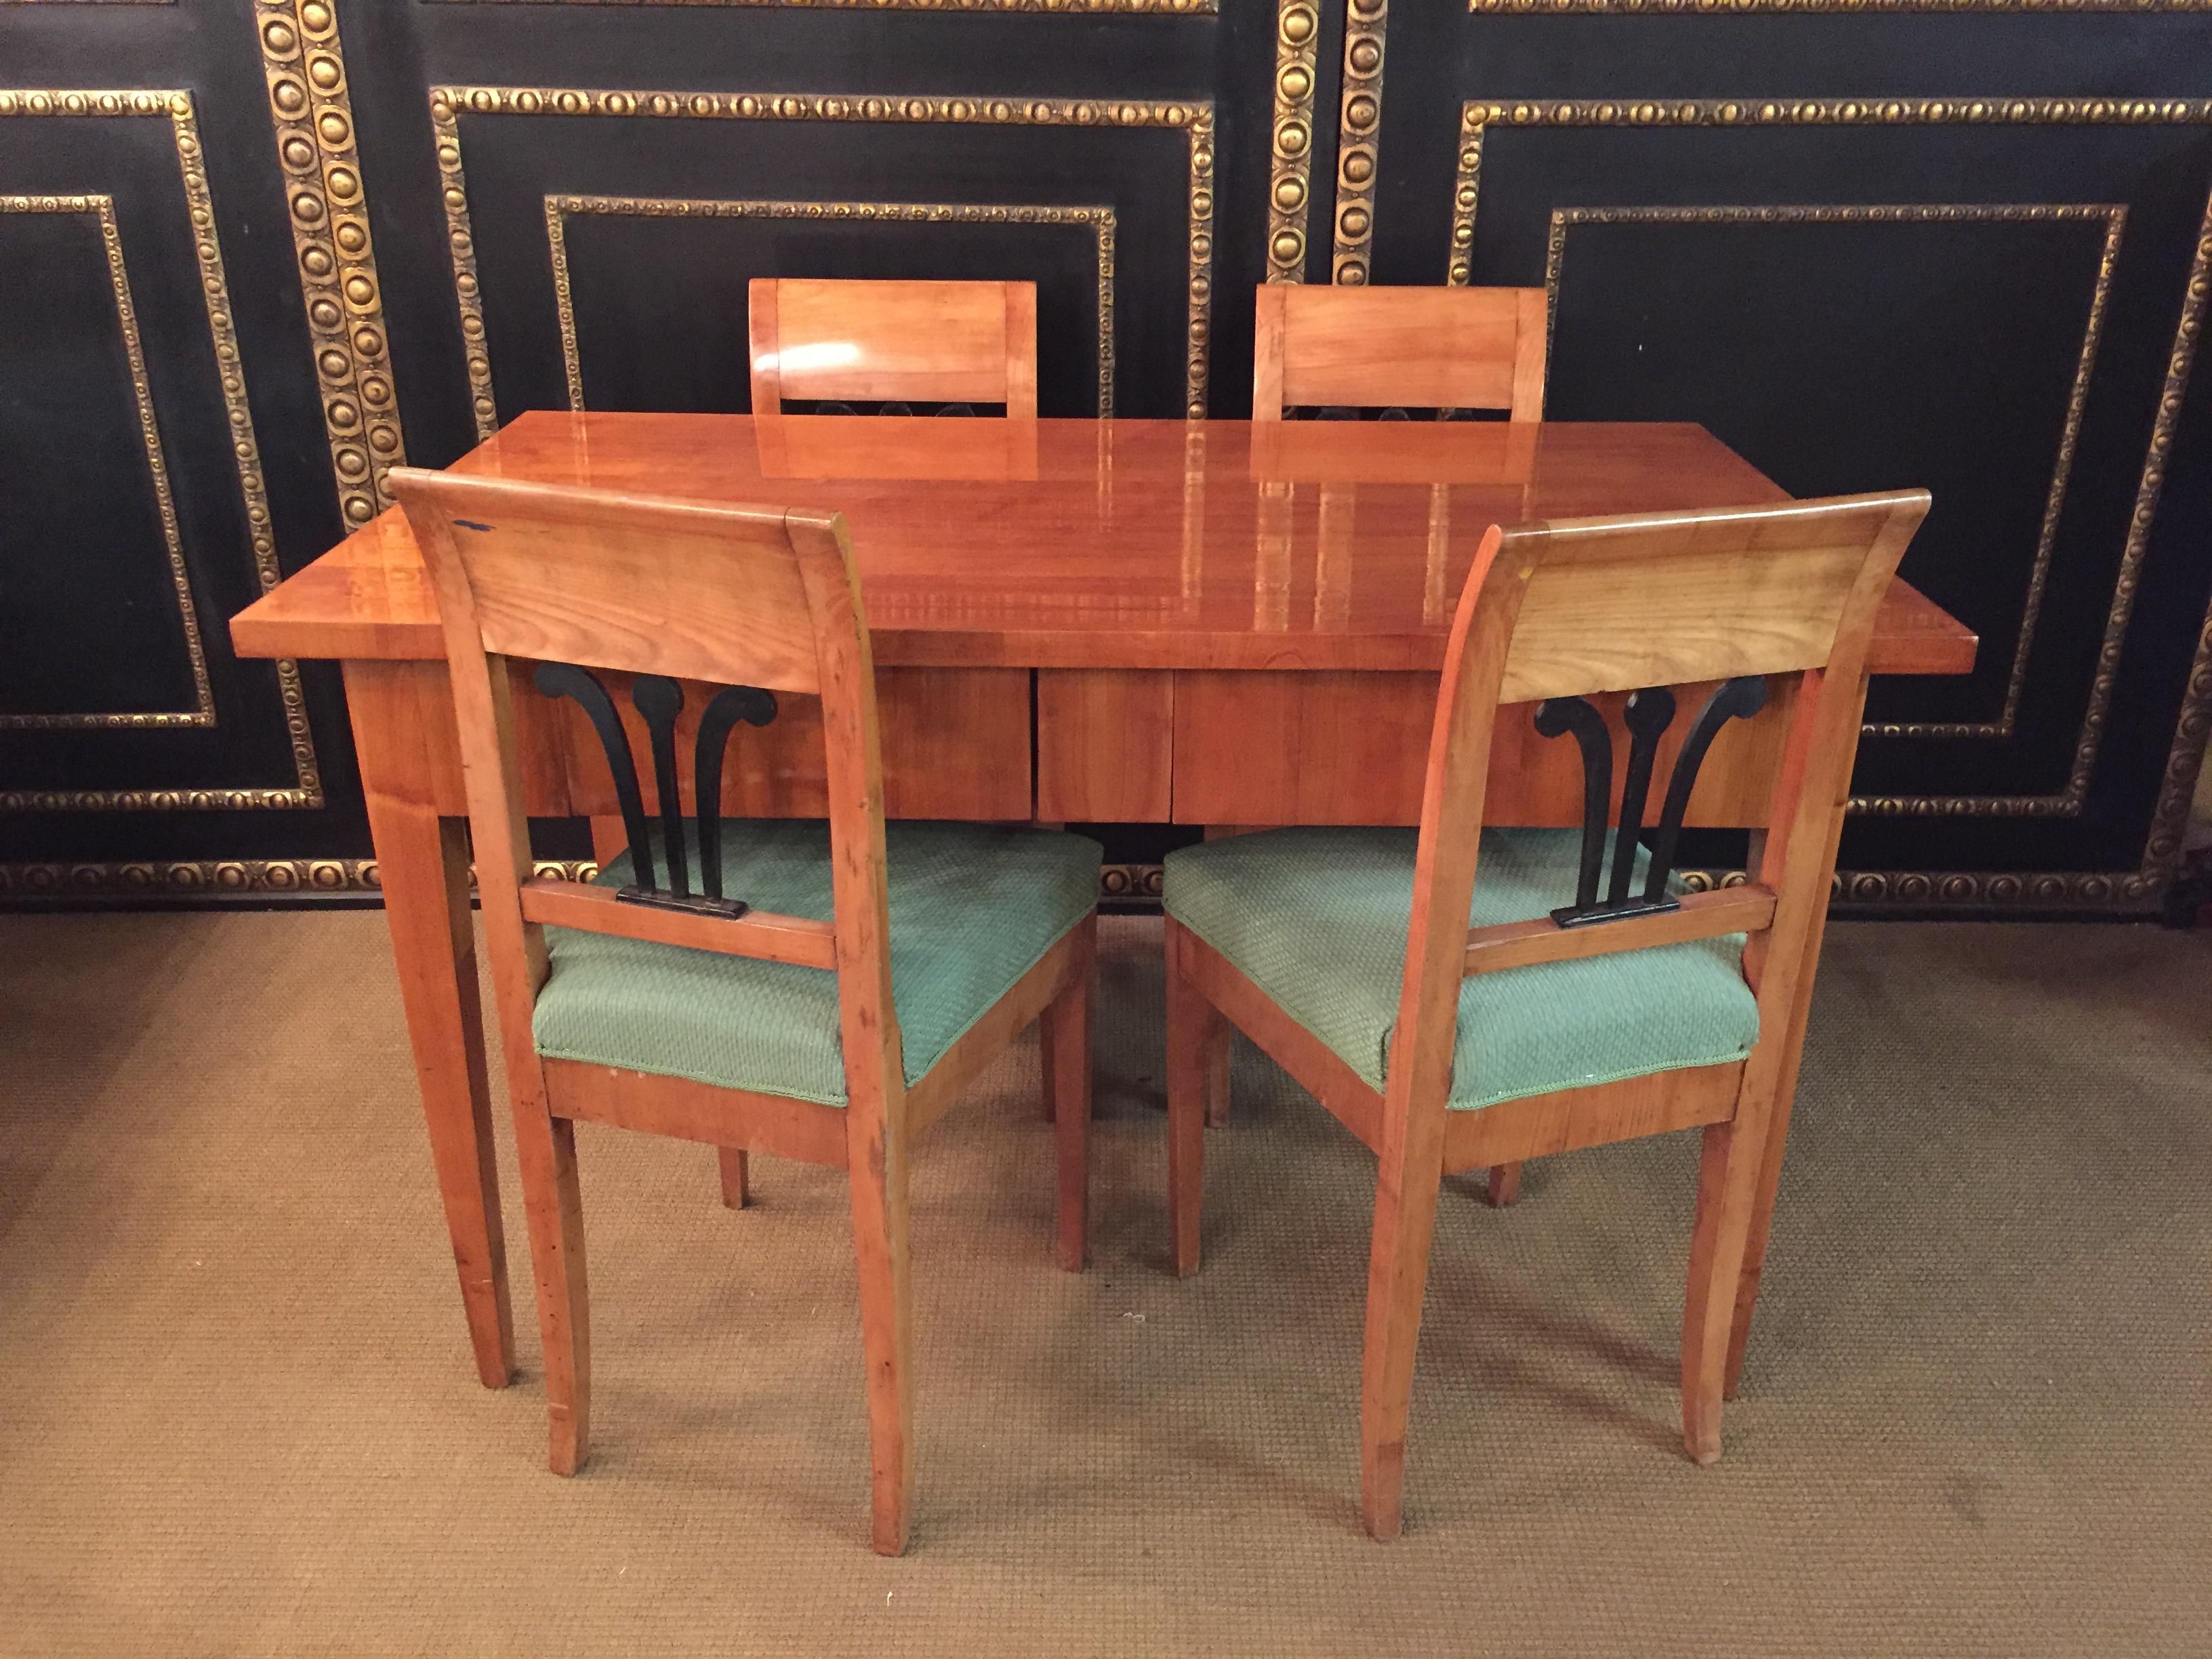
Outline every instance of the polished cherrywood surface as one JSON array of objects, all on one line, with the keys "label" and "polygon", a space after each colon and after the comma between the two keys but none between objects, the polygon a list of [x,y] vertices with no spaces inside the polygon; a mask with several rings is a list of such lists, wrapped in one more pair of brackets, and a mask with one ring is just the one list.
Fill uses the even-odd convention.
[{"label": "polished cherrywood surface", "polygon": [[1279,420],[1285,405],[1509,410],[1514,421],[1541,421],[1548,324],[1547,295],[1543,289],[1269,285],[1257,289],[1253,409],[1256,421]]},{"label": "polished cherrywood surface", "polygon": [[[1684,1448],[1700,1464],[1719,1457],[1721,1407],[1751,1310],[1746,1273],[1774,1200],[1769,1139],[1799,1048],[1797,985],[1811,976],[1860,727],[1868,649],[1884,597],[1930,502],[1924,490],[1727,509],[1628,515],[1489,530],[1457,605],[1428,749],[1401,988],[1382,1088],[1358,1079],[1245,973],[1182,927],[1173,914],[1175,864],[1168,865],[1169,1243],[1178,1275],[1197,1267],[1206,1121],[1222,1097],[1209,1062],[1224,1018],[1243,1030],[1378,1155],[1362,1383],[1362,1513],[1370,1535],[1399,1535],[1414,1360],[1440,1187],[1446,1172],[1487,1163],[1501,1200],[1517,1184],[1516,1162],[1540,1151],[1705,1125],[1682,1339],[1681,1395]],[[1738,675],[1797,678],[1783,752],[1770,786],[1751,885],[1692,896],[1678,908],[1571,931],[1553,915],[1469,930],[1498,736],[1508,703]],[[1742,932],[1741,974],[1758,1006],[1757,1037],[1746,1060],[1505,1100],[1474,1113],[1449,1111],[1467,975]]]},{"label": "polished cherrywood surface", "polygon": [[[1680,424],[1006,421],[923,417],[746,416],[538,411],[526,415],[455,465],[460,472],[843,513],[852,531],[878,665],[1430,671],[1441,667],[1452,608],[1483,531],[1492,523],[1781,501],[1785,493],[1698,426]],[[434,601],[404,520],[387,512],[233,619],[234,643],[246,655],[428,659],[444,654]],[[1975,635],[1901,581],[1883,607],[1869,666],[1875,673],[1957,673],[1972,667]]]},{"label": "polished cherrywood surface", "polygon": [[1036,285],[1027,282],[932,282],[757,278],[748,285],[748,313],[752,408],[780,412],[786,398],[896,400],[996,403],[1013,417],[1036,418]]}]

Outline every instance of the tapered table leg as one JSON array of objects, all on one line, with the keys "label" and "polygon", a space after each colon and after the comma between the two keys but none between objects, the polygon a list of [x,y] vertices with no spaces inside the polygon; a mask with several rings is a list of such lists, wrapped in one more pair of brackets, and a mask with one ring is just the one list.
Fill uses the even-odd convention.
[{"label": "tapered table leg", "polygon": [[452,708],[445,701],[442,664],[349,660],[344,670],[356,750],[417,1079],[478,1374],[485,1387],[505,1387],[514,1375],[514,1347],[471,908],[466,822],[440,817],[433,795],[431,744],[441,732],[451,744]]}]

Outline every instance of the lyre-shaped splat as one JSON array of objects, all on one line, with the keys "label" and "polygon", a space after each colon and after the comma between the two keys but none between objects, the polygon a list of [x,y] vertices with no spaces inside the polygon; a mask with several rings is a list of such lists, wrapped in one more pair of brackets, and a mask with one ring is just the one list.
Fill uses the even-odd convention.
[{"label": "lyre-shaped splat", "polygon": [[665,888],[658,884],[639,776],[624,726],[609,693],[592,673],[573,665],[547,662],[536,670],[535,684],[547,696],[573,698],[591,720],[608,760],[632,858],[634,883],[617,890],[622,902],[727,917],[742,916],[749,908],[745,901],[723,896],[720,848],[721,778],[728,738],[738,721],[763,727],[776,717],[775,696],[757,687],[732,686],[717,690],[702,714],[695,754],[696,816],[700,860],[700,893],[691,891],[676,755],[676,725],[683,706],[683,690],[674,679],[657,675],[639,676],[631,697],[648,731],[669,878]]},{"label": "lyre-shaped splat", "polygon": [[[1676,757],[1654,836],[1649,868],[1641,894],[1630,893],[1657,747],[1677,715],[1677,700],[1664,686],[1632,693],[1623,714],[1631,740],[1616,827],[1613,823],[1611,732],[1595,707],[1582,696],[1548,699],[1538,706],[1534,729],[1546,738],[1573,733],[1582,754],[1584,777],[1583,827],[1575,902],[1550,912],[1558,926],[1571,927],[1680,908],[1667,890],[1680,834],[1698,770],[1716,734],[1729,718],[1754,716],[1764,707],[1768,691],[1763,676],[1731,678],[1716,688],[1700,708]],[[1613,829],[1610,870],[1604,872],[1606,832]],[[1599,896],[1601,872],[1607,875],[1604,897]]]}]

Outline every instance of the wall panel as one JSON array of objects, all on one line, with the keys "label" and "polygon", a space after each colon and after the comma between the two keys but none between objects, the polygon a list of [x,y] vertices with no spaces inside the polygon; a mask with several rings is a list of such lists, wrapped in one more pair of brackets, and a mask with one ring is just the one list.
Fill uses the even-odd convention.
[{"label": "wall panel", "polygon": [[1543,283],[1553,299],[1549,409],[1556,417],[1698,419],[1797,492],[1929,483],[1939,503],[1907,573],[1982,630],[1984,664],[1966,680],[1889,683],[1876,692],[1844,856],[1847,893],[1869,902],[2005,908],[2148,905],[2173,866],[2183,807],[2212,714],[2212,471],[2195,362],[2212,247],[2212,14],[2203,5],[1974,0],[45,0],[0,8],[0,276],[28,295],[0,325],[1,439],[0,620],[23,642],[0,669],[0,893],[349,890],[374,880],[334,674],[231,658],[221,624],[257,591],[379,510],[390,465],[445,463],[522,408],[744,408],[744,283],[753,275],[1024,276],[1040,284],[1045,412],[1242,416],[1249,373],[1249,291],[1260,281]]}]

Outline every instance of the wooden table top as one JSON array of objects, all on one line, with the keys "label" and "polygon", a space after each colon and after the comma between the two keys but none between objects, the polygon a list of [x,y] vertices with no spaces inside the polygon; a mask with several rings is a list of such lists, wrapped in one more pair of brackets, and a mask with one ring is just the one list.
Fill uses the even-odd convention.
[{"label": "wooden table top", "polygon": [[[1432,670],[1441,665],[1452,611],[1483,531],[1492,522],[1771,502],[1786,494],[1698,426],[1656,423],[1288,422],[775,416],[537,411],[525,414],[455,465],[459,471],[714,500],[842,511],[851,528],[878,664],[896,666]],[[444,654],[434,599],[404,518],[389,510],[233,618],[232,640],[243,656],[437,659]],[[1977,636],[1902,580],[1885,604],[1869,663],[1873,672],[1954,674],[1972,669]]]}]

